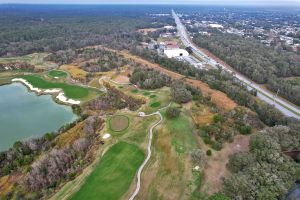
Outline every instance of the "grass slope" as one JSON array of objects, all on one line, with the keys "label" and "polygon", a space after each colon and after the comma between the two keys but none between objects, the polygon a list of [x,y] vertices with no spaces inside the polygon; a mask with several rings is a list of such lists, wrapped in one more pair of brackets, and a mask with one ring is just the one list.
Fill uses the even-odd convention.
[{"label": "grass slope", "polygon": [[140,166],[143,161],[145,156],[142,150],[135,145],[123,142],[119,142],[110,148],[104,155],[100,162],[81,188],[71,199],[74,200],[88,199],[91,200],[95,199],[96,200],[100,199],[103,200],[116,200],[121,198],[123,194],[127,192],[139,166]]},{"label": "grass slope", "polygon": [[87,88],[82,87],[61,82],[50,82],[38,76],[34,75],[23,75],[25,76],[21,76],[21,78],[25,79],[35,87],[41,88],[42,89],[46,89],[59,88],[63,89],[64,93],[65,93],[66,97],[74,99],[81,99],[87,97],[89,94],[89,89]]}]

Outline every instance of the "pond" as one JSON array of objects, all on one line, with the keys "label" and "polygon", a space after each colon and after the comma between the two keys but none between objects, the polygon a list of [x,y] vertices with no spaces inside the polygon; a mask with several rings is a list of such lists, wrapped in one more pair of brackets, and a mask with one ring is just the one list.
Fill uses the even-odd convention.
[{"label": "pond", "polygon": [[17,141],[35,137],[41,136],[48,132],[52,132],[56,131],[65,124],[72,122],[78,118],[72,111],[72,107],[58,104],[52,99],[51,95],[43,95],[39,96],[32,92],[29,92],[25,86],[20,83],[13,83],[9,85],[0,86],[0,151],[4,151],[9,149]]}]

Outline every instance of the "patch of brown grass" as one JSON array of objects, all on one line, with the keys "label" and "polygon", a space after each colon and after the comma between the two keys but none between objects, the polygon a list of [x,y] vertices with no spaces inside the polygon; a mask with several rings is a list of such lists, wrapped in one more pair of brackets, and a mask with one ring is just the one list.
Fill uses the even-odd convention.
[{"label": "patch of brown grass", "polygon": [[20,174],[15,174],[13,175],[9,175],[1,177],[0,178],[0,199],[1,197],[1,196],[5,196],[5,195],[13,190],[14,184],[21,180],[22,177],[24,177]]},{"label": "patch of brown grass", "polygon": [[72,128],[65,132],[61,134],[56,138],[56,143],[59,148],[65,147],[73,143],[76,139],[80,138],[82,133],[82,129],[84,125],[84,121],[80,122]]},{"label": "patch of brown grass", "polygon": [[190,110],[191,110],[191,116],[195,124],[200,127],[201,126],[205,126],[211,124],[213,122],[213,118],[214,114],[210,111],[209,107],[206,106],[201,104],[193,104]]},{"label": "patch of brown grass", "polygon": [[86,79],[87,72],[81,69],[80,68],[79,66],[71,65],[64,65],[60,66],[60,69],[64,70],[70,73],[71,77],[76,80],[85,81]]}]

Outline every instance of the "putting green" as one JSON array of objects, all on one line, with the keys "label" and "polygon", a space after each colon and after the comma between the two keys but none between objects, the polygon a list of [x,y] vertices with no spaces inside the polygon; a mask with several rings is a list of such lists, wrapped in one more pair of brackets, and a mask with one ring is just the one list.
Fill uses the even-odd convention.
[{"label": "putting green", "polygon": [[129,123],[129,118],[127,116],[121,115],[114,115],[116,116],[112,116],[109,121],[110,128],[112,131],[119,132],[125,130],[127,127],[128,129]]},{"label": "putting green", "polygon": [[160,106],[161,105],[160,102],[155,102],[150,105],[152,108],[156,108]]},{"label": "putting green", "polygon": [[67,77],[67,73],[63,71],[59,70],[53,70],[51,71],[47,74],[51,77]]},{"label": "putting green", "polygon": [[144,152],[140,148],[135,145],[124,142],[119,142],[113,146],[106,152],[101,160],[82,186],[79,191],[75,193],[71,200],[80,200],[84,199],[93,200],[119,200],[128,190],[140,165],[141,165],[145,157]]}]

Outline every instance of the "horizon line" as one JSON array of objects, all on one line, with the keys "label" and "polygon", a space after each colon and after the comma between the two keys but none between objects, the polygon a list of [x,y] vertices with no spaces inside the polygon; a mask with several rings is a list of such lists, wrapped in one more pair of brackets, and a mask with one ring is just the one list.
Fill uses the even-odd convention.
[{"label": "horizon line", "polygon": [[31,2],[25,3],[21,2],[7,3],[3,2],[5,3],[0,3],[0,5],[75,5],[73,6],[78,5],[151,5],[153,6],[158,5],[156,6],[163,5],[180,5],[193,6],[197,5],[202,6],[238,6],[236,7],[243,6],[251,6],[264,7],[268,6],[275,7],[300,7],[300,5],[296,4],[292,5],[280,4],[247,4],[249,3],[241,4],[235,4],[231,3],[227,4],[221,4],[201,3],[156,3],[141,3],[135,2],[129,3],[131,2],[123,3],[118,3],[120,2],[113,3],[109,2],[95,3],[84,3],[86,2],[80,3],[45,3],[41,2],[37,3],[29,3]]}]

